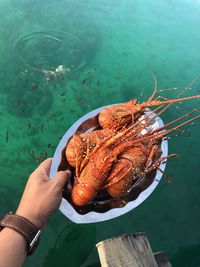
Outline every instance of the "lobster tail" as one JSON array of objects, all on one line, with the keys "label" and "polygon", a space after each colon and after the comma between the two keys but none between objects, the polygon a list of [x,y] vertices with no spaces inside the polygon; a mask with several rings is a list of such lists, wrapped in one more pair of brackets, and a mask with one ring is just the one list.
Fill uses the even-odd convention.
[{"label": "lobster tail", "polygon": [[[107,180],[107,183],[105,187],[110,196],[115,197],[120,197],[124,195],[126,195],[132,184],[133,177],[133,173],[132,162],[129,160],[124,158],[120,158],[115,164],[112,169],[110,174]],[[122,189],[123,187],[123,191]]]},{"label": "lobster tail", "polygon": [[91,201],[96,197],[97,191],[93,186],[86,183],[75,183],[75,184],[72,190],[71,197],[72,200],[75,205],[79,206],[83,206],[87,204]]}]

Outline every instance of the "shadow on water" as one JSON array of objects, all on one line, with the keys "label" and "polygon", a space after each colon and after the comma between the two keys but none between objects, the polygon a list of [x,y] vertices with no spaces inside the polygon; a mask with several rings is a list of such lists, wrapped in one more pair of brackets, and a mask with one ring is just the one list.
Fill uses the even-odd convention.
[{"label": "shadow on water", "polygon": [[84,266],[87,267],[101,267],[100,263],[96,262],[97,263],[94,263],[90,265]]},{"label": "shadow on water", "polygon": [[[136,96],[134,95],[137,90],[137,87],[133,85],[123,84],[120,89],[121,91],[121,93],[123,97],[124,101],[128,101],[134,98],[136,98]],[[138,95],[137,96],[138,98]]]},{"label": "shadow on water", "polygon": [[200,265],[200,242],[198,243],[199,244],[182,247],[171,257],[171,262],[173,266],[189,267],[199,267]]},{"label": "shadow on water", "polygon": [[50,250],[45,259],[44,267],[55,267],[53,266],[62,267],[68,266],[73,267],[79,267],[87,258],[95,246],[96,240],[96,227],[94,224],[80,225],[74,224],[70,224],[61,231],[54,247]]},{"label": "shadow on water", "polygon": [[7,94],[6,102],[6,106],[7,112],[17,117],[31,117],[36,112],[40,115],[44,115],[50,108],[52,104],[53,100],[52,98],[52,94],[48,88],[44,88],[44,84],[43,84],[42,80],[38,79],[38,75],[34,75],[32,76],[26,73],[22,72],[13,84],[7,88],[6,94]]}]

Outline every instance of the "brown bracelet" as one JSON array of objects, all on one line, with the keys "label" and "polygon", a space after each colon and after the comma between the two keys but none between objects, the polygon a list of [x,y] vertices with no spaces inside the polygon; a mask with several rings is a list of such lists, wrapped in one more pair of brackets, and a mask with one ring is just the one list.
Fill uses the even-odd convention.
[{"label": "brown bracelet", "polygon": [[21,216],[14,214],[11,212],[9,213],[7,213],[0,221],[0,227],[3,229],[5,227],[11,228],[20,234],[24,237],[27,243],[27,254],[30,255],[31,255],[37,246],[39,242],[39,239],[41,234],[41,230],[36,227],[35,225],[25,218]]}]

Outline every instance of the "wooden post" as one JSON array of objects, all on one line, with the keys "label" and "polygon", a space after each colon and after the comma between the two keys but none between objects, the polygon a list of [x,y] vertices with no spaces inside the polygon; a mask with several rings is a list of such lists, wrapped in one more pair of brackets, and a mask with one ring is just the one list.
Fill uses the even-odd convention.
[{"label": "wooden post", "polygon": [[160,252],[154,253],[154,256],[157,263],[159,267],[172,267],[172,266],[168,259],[166,254],[164,254],[166,253],[162,251]]},{"label": "wooden post", "polygon": [[113,238],[100,242],[96,245],[98,250],[99,255],[101,264],[102,267],[155,267],[159,267],[155,259],[150,245],[145,233],[137,233],[135,234],[126,234],[119,237]]}]

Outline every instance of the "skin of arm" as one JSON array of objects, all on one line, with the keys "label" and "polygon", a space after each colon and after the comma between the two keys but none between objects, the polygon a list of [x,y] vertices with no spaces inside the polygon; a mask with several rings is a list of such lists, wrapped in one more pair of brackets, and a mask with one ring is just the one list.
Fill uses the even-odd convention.
[{"label": "skin of arm", "polygon": [[[58,208],[62,200],[62,196],[63,188],[70,176],[70,171],[60,171],[53,179],[49,179],[49,173],[52,160],[53,159],[49,158],[42,162],[39,166],[30,176],[26,186],[22,197],[19,205],[17,209],[16,214],[24,217],[27,219],[40,229],[43,229],[52,213]],[[25,259],[27,254],[26,243],[25,238],[15,231],[9,228],[4,228],[0,233],[0,267],[21,267]]]}]

